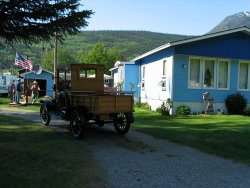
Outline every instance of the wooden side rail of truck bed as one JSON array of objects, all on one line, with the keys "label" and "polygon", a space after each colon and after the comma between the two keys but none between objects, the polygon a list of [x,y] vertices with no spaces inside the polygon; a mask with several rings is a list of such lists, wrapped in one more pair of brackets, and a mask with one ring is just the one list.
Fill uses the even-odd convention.
[{"label": "wooden side rail of truck bed", "polygon": [[134,102],[133,97],[132,95],[105,95],[107,94],[99,95],[95,95],[95,93],[90,94],[77,92],[72,92],[70,97],[71,99],[71,106],[85,106],[88,110],[90,112],[94,114],[106,114],[122,112],[130,112],[134,111],[133,106]]}]

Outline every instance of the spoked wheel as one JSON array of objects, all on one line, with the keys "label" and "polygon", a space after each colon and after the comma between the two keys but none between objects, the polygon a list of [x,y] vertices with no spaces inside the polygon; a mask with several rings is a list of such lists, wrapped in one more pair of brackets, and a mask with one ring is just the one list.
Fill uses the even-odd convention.
[{"label": "spoked wheel", "polygon": [[40,118],[43,124],[45,125],[49,125],[50,121],[51,118],[48,110],[45,104],[42,104],[40,108]]},{"label": "spoked wheel", "polygon": [[70,121],[70,127],[72,134],[75,137],[73,138],[80,139],[82,137],[84,129],[84,127],[86,123],[84,116],[77,110],[74,110],[72,113]]},{"label": "spoked wheel", "polygon": [[129,131],[130,127],[130,123],[131,124],[129,120],[128,114],[126,113],[120,113],[116,114],[113,121],[114,123],[115,130],[116,130],[118,134],[124,135],[125,134]]}]

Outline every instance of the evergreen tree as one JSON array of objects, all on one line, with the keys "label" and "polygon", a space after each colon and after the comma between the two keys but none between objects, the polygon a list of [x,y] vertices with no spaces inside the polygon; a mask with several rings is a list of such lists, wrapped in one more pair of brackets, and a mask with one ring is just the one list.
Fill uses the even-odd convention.
[{"label": "evergreen tree", "polygon": [[81,28],[87,26],[88,24],[86,20],[94,13],[90,10],[78,10],[81,5],[79,2],[81,0],[1,0],[0,3],[0,38],[4,39],[4,42],[11,44],[18,42],[22,42],[28,44],[37,43],[41,41],[50,41],[54,37],[54,33],[57,32],[59,40],[61,40],[68,35],[73,34],[79,33]]}]

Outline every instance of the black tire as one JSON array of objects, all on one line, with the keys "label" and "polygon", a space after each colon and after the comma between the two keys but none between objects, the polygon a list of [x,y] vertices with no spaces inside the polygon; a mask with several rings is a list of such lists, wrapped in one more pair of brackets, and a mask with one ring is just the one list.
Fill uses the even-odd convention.
[{"label": "black tire", "polygon": [[63,91],[62,91],[58,94],[57,101],[57,115],[61,117],[63,119],[64,119],[68,120],[70,116],[70,101],[69,97],[67,93]]},{"label": "black tire", "polygon": [[113,121],[115,129],[118,134],[123,135],[127,133],[129,131],[130,127],[131,124],[127,113],[119,113],[115,115]]},{"label": "black tire", "polygon": [[83,115],[84,114],[81,114],[78,110],[74,110],[71,115],[70,124],[70,129],[72,134],[75,139],[80,139],[82,137],[84,130],[85,124],[86,126],[86,121]]},{"label": "black tire", "polygon": [[105,123],[104,122],[103,120],[99,120],[96,122],[99,127],[103,127]]},{"label": "black tire", "polygon": [[44,104],[42,104],[40,108],[40,118],[42,123],[47,126],[49,125],[51,117],[48,110],[46,105]]}]

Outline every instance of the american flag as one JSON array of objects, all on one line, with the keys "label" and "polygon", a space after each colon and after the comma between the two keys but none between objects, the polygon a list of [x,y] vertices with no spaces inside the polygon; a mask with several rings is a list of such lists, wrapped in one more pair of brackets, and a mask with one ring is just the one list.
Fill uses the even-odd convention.
[{"label": "american flag", "polygon": [[16,54],[15,61],[15,65],[20,66],[30,71],[33,69],[33,66],[31,61],[29,60],[28,60],[21,55],[17,53]]}]

